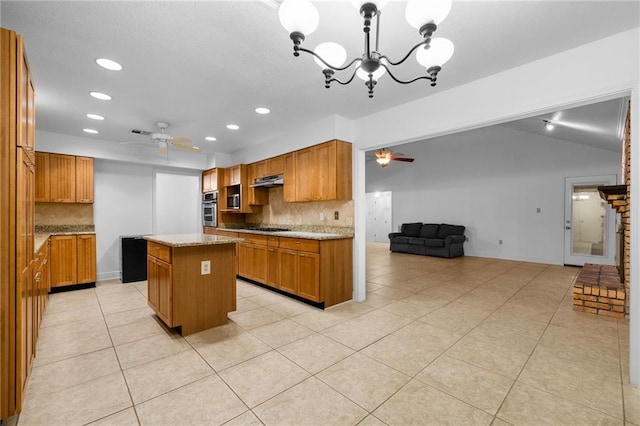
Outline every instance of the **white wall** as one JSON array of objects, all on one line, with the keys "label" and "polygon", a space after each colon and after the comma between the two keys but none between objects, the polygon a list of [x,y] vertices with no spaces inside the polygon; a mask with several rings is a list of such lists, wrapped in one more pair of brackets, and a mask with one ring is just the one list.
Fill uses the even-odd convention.
[{"label": "white wall", "polygon": [[95,196],[94,209],[94,220],[97,238],[97,264],[98,280],[120,277],[120,246],[119,235],[152,234],[152,204],[153,170],[151,166],[132,164],[106,160],[96,159],[94,163]]},{"label": "white wall", "polygon": [[522,132],[501,126],[492,126],[487,128],[451,135],[403,146],[403,151],[416,159],[415,163],[395,163],[384,169],[373,162],[367,162],[366,192],[393,191],[393,230],[405,222],[446,223],[464,225],[470,241],[464,244],[467,255],[559,264],[563,264],[564,230],[564,177],[610,174],[619,174],[621,153],[608,151]]},{"label": "white wall", "polygon": [[158,170],[155,174],[154,195],[154,234],[179,234],[202,233],[202,199],[200,174],[192,175]]}]

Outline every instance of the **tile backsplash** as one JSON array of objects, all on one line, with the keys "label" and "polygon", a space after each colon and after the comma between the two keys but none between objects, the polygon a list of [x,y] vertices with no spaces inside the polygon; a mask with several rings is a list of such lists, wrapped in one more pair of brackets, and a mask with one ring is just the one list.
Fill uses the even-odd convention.
[{"label": "tile backsplash", "polygon": [[[292,225],[297,226],[306,225],[332,227],[354,227],[354,204],[353,200],[349,200],[308,202],[299,202],[291,203],[283,201],[283,187],[276,187],[269,189],[269,204],[264,206],[262,213],[256,214],[246,214],[246,223],[277,225]],[[338,220],[334,219],[335,212],[338,212]]]},{"label": "tile backsplash", "polygon": [[35,221],[36,225],[44,225],[48,226],[55,225],[93,225],[93,204],[59,203],[35,203]]}]

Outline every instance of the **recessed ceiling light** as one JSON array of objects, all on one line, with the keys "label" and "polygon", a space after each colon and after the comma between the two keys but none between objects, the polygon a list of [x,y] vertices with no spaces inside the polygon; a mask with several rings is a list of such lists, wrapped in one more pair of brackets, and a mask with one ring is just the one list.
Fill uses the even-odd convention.
[{"label": "recessed ceiling light", "polygon": [[206,138],[205,136],[205,140],[210,141],[214,141],[218,140],[216,138],[211,136],[207,136]]},{"label": "recessed ceiling light", "polygon": [[84,128],[83,131],[87,133],[94,134],[100,133],[97,130],[88,128]]},{"label": "recessed ceiling light", "polygon": [[259,107],[255,109],[255,112],[259,114],[269,114],[270,112],[269,108]]},{"label": "recessed ceiling light", "polygon": [[106,117],[97,114],[89,113],[85,115],[90,119],[99,120],[104,120],[105,118]]},{"label": "recessed ceiling light", "polygon": [[108,70],[115,71],[119,71],[123,69],[122,65],[112,60],[105,58],[99,58],[95,60],[98,65]]},{"label": "recessed ceiling light", "polygon": [[235,124],[230,124],[226,125],[227,128],[233,130],[238,130],[239,128],[239,126]]},{"label": "recessed ceiling light", "polygon": [[90,95],[95,98],[97,99],[104,100],[110,100],[113,98],[109,95],[101,92],[90,92]]}]

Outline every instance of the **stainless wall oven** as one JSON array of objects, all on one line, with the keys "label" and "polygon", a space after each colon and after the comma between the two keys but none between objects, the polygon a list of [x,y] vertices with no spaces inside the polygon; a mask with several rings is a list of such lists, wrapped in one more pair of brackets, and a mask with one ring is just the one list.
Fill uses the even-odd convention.
[{"label": "stainless wall oven", "polygon": [[203,226],[208,226],[217,227],[217,192],[210,192],[208,193],[204,193],[203,196],[202,208]]}]

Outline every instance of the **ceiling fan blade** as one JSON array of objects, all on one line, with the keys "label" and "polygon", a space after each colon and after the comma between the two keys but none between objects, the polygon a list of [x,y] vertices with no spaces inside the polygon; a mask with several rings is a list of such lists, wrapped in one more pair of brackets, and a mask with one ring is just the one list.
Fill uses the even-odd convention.
[{"label": "ceiling fan blade", "polygon": [[148,136],[152,134],[152,132],[148,131],[141,130],[137,129],[131,129],[130,133],[135,134],[141,135]]},{"label": "ceiling fan blade", "polygon": [[178,138],[174,138],[170,141],[173,143],[178,143],[178,144],[191,142],[192,141],[188,138],[184,137],[180,137]]},{"label": "ceiling fan blade", "polygon": [[195,152],[200,152],[200,148],[198,147],[194,147],[182,145],[174,145],[177,149],[186,151]]},{"label": "ceiling fan blade", "polygon": [[392,157],[391,160],[394,161],[410,162],[414,162],[415,160],[414,158],[402,157]]}]

